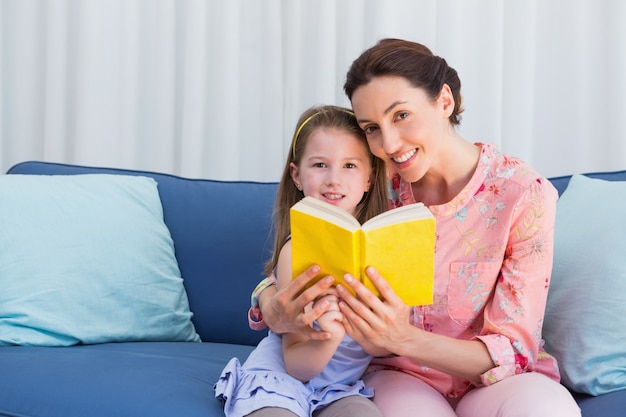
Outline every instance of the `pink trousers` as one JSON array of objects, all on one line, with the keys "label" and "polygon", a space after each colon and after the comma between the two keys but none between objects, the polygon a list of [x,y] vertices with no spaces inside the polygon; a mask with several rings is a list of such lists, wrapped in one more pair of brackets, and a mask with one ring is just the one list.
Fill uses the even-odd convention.
[{"label": "pink trousers", "polygon": [[385,370],[371,373],[363,378],[368,386],[373,387],[375,393],[374,402],[386,417],[458,417],[581,417],[581,412],[570,393],[562,385],[539,373],[525,373],[508,378],[486,387],[476,388],[467,393],[459,400],[450,401],[429,385],[417,378],[399,371]]}]

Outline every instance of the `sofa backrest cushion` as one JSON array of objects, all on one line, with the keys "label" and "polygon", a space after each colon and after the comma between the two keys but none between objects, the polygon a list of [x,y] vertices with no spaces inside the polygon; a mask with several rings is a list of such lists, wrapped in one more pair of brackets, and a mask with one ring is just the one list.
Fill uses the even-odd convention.
[{"label": "sofa backrest cushion", "polygon": [[[603,179],[609,181],[626,181],[626,169],[621,171],[614,171],[596,172],[583,174],[586,176],[592,178]],[[558,191],[560,196],[568,185],[572,175],[565,175],[563,176],[552,177],[548,178]]]},{"label": "sofa backrest cushion", "polygon": [[247,312],[249,307],[251,291],[262,277],[263,266],[270,255],[272,240],[270,235],[273,204],[277,187],[277,183],[191,179],[165,174],[151,172],[31,161],[18,164],[9,170],[8,174],[72,175],[77,174],[100,173],[147,176],[156,179],[163,208],[165,222],[169,229],[174,243],[175,252],[187,294],[195,328],[203,341],[247,344],[254,345],[267,333],[250,330],[247,323]]},{"label": "sofa backrest cushion", "polygon": [[563,384],[572,390],[593,395],[599,395],[626,389],[626,313],[626,306],[623,301],[626,290],[626,223],[623,218],[626,211],[626,181],[608,181],[583,175],[574,175],[558,201],[555,230],[554,263],[543,329],[546,349],[558,359]]},{"label": "sofa backrest cushion", "polygon": [[155,180],[146,177],[99,174],[87,175],[0,175],[0,330],[0,345],[62,346],[137,341],[200,341],[193,327],[187,296],[178,266],[170,233],[163,220],[162,206]]}]

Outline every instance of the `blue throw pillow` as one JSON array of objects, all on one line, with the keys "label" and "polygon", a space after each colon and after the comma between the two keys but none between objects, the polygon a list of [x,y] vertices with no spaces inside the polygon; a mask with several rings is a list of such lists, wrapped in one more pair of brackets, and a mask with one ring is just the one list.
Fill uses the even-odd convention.
[{"label": "blue throw pillow", "polygon": [[148,177],[100,174],[82,175],[0,175],[0,306],[0,345],[64,346],[78,344],[137,341],[200,341],[192,322],[187,297],[174,253],[173,242],[165,224],[156,182]]},{"label": "blue throw pillow", "polygon": [[555,356],[559,362],[563,383],[572,390],[593,395],[598,395],[626,388],[626,304],[623,300],[626,293],[626,182],[612,182],[575,175],[557,203],[554,263],[553,272],[544,325],[544,335],[547,351]]}]

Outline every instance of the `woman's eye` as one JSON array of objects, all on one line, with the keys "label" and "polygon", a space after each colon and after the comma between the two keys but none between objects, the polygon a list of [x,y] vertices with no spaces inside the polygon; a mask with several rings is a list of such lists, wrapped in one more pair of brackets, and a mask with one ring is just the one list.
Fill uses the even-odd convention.
[{"label": "woman's eye", "polygon": [[367,136],[367,134],[369,134],[373,133],[377,128],[376,126],[366,126],[363,130]]},{"label": "woman's eye", "polygon": [[402,111],[404,112],[400,112],[396,115],[396,119],[398,120],[401,120],[407,118],[409,114],[410,113],[406,112]]}]

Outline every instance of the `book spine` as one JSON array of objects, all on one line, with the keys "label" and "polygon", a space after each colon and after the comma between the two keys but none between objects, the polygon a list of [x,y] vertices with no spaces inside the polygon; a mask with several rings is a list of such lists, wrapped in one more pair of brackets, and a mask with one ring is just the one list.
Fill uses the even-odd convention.
[{"label": "book spine", "polygon": [[366,279],[365,268],[368,265],[365,265],[366,253],[365,236],[366,238],[365,232],[360,228],[355,235],[355,239],[357,239],[357,242],[355,242],[355,248],[358,248],[358,253],[355,257],[356,264],[354,270],[358,272],[359,275],[355,277],[362,283],[364,283]]}]

